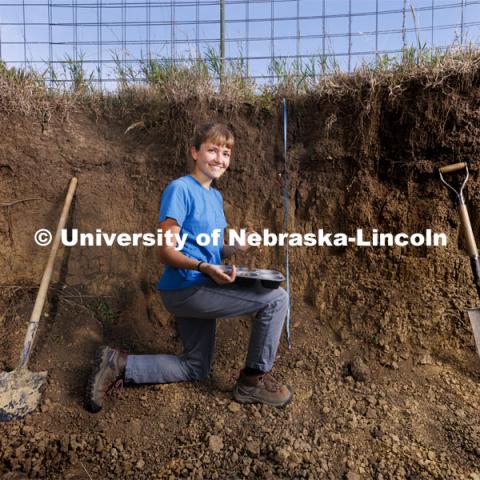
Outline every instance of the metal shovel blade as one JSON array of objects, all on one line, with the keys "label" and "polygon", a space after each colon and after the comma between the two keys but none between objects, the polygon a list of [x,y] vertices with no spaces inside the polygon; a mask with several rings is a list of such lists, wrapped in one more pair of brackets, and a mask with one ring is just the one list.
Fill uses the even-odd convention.
[{"label": "metal shovel blade", "polygon": [[0,372],[0,422],[6,422],[22,418],[29,413],[36,409],[40,402],[43,389],[47,376],[47,372],[32,372],[25,368],[6,372]]},{"label": "metal shovel blade", "polygon": [[480,355],[480,308],[478,307],[476,308],[467,309],[467,311],[471,324],[474,336],[476,346],[478,354]]}]

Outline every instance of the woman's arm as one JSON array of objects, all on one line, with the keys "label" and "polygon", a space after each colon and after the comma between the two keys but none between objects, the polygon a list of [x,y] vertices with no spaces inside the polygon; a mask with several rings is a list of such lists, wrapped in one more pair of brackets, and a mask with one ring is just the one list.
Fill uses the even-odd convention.
[{"label": "woman's arm", "polygon": [[164,234],[169,231],[171,232],[173,240],[171,245],[167,245],[167,237],[163,237],[162,247],[160,245],[160,258],[163,263],[179,269],[187,269],[196,270],[199,262],[198,260],[188,257],[180,252],[181,251],[175,249],[175,238],[173,235],[180,234],[180,227],[174,219],[169,218],[159,223],[157,228],[161,229]]},{"label": "woman's arm", "polygon": [[[160,258],[163,263],[175,268],[184,269],[196,270],[200,262],[199,260],[188,257],[175,248],[175,241],[173,240],[171,245],[167,244],[166,237],[164,237],[164,244],[158,248],[160,248]],[[200,266],[200,272],[210,276],[217,284],[224,284],[231,283],[235,280],[236,274],[236,270],[234,266],[232,272],[228,275],[213,265],[203,262]],[[174,219],[170,218],[167,218],[158,224],[158,228],[162,230],[163,233],[170,231],[172,235],[180,234],[180,227]]]}]

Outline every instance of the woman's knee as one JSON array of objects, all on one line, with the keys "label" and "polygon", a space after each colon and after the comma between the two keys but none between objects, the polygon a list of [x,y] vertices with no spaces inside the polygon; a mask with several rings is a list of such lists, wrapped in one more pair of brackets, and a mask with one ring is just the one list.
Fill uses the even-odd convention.
[{"label": "woman's knee", "polygon": [[211,370],[211,366],[210,362],[203,361],[197,358],[191,358],[187,357],[183,359],[186,361],[186,366],[188,370],[190,380],[194,381],[203,380],[207,378]]},{"label": "woman's knee", "polygon": [[289,300],[288,294],[287,293],[285,289],[281,287],[279,287],[276,291],[277,295],[274,300],[281,308],[287,308]]}]

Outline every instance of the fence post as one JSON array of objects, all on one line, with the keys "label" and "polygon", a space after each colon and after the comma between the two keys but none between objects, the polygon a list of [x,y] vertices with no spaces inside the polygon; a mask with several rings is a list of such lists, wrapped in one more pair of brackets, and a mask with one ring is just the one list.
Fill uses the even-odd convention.
[{"label": "fence post", "polygon": [[224,4],[224,0],[220,0],[220,82],[222,85],[224,78],[224,73],[225,51],[225,33],[224,26],[225,19]]}]

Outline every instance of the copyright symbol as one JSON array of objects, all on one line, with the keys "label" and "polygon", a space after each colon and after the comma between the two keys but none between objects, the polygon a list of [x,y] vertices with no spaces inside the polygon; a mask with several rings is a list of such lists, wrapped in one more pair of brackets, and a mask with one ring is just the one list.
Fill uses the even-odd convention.
[{"label": "copyright symbol", "polygon": [[40,229],[35,233],[34,238],[35,243],[39,246],[47,246],[51,243],[52,239],[52,235],[50,231],[46,229]]}]

